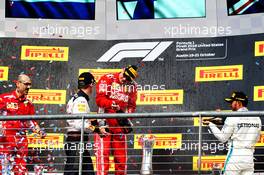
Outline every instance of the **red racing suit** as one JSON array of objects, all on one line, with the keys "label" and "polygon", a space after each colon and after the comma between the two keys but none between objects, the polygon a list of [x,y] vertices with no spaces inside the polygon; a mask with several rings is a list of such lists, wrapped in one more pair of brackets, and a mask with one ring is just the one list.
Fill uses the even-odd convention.
[{"label": "red racing suit", "polygon": [[[118,112],[111,108],[113,103],[114,103],[120,106],[120,110],[124,112],[131,113],[135,111],[136,107],[137,92],[137,88],[136,83],[126,84],[127,85],[122,84],[119,80],[119,73],[114,74],[109,74],[102,76],[97,84],[96,89],[96,103],[99,108],[99,112],[110,113],[114,113]],[[96,154],[97,160],[97,175],[107,175],[109,170],[109,161],[110,149],[114,157],[115,169],[115,175],[126,175],[127,148],[126,141],[126,136],[124,132],[117,119],[106,119],[106,123],[109,125],[109,129],[111,134],[109,136],[100,138],[98,134],[95,135],[95,139],[97,148]]]},{"label": "red racing suit", "polygon": [[[23,175],[28,174],[26,166],[26,160],[28,153],[28,143],[26,135],[26,129],[30,129],[34,130],[37,125],[36,121],[28,120],[17,120],[13,121],[1,121],[2,127],[2,136],[0,136],[0,162],[1,160],[0,169],[0,175],[5,174],[10,174],[11,171],[15,175]],[[16,91],[10,93],[0,94],[0,115],[34,115],[35,113],[34,107],[32,103],[25,97],[18,97]]]}]

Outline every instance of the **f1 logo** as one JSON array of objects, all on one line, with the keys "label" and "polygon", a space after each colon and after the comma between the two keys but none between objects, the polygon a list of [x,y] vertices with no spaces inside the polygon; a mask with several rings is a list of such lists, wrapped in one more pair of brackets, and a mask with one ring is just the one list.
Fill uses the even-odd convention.
[{"label": "f1 logo", "polygon": [[159,55],[165,51],[173,42],[174,41],[168,41],[164,42],[143,42],[123,43],[119,43],[113,46],[103,55],[96,61],[99,62],[120,62],[122,59],[127,58],[137,58],[141,57],[145,58],[141,61],[155,61]]}]

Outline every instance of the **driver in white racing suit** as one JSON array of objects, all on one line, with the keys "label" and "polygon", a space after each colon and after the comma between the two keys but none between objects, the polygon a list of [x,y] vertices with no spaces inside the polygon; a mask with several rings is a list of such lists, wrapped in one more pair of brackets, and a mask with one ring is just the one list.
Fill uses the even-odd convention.
[{"label": "driver in white racing suit", "polygon": [[[223,127],[220,131],[218,128],[212,121],[204,120],[202,124],[209,125],[212,132],[219,141],[224,142],[229,141],[229,150],[226,159],[223,171],[224,175],[254,175],[254,163],[253,159],[254,159],[253,155],[255,150],[254,146],[257,143],[260,136],[261,128],[262,125],[259,117],[227,117]],[[234,92],[230,98],[226,98],[225,101],[231,104],[232,111],[249,111],[246,107],[248,103],[248,97],[242,92]]]}]

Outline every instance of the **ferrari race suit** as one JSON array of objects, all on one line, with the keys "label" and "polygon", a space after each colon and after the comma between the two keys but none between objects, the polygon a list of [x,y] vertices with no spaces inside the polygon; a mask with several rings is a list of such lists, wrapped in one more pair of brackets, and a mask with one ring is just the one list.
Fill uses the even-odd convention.
[{"label": "ferrari race suit", "polygon": [[[79,165],[79,156],[81,151],[83,151],[82,175],[94,175],[94,171],[89,149],[93,149],[89,142],[88,129],[90,125],[90,124],[89,120],[85,120],[84,125],[84,131],[86,131],[83,138],[84,144],[82,147],[80,143],[81,139],[81,134],[82,120],[67,120],[67,122],[69,126],[67,130],[67,136],[65,148],[67,157],[66,165],[65,166],[64,175],[78,175]],[[90,108],[88,102],[90,97],[81,90],[79,92],[72,97],[69,101],[67,105],[67,113],[72,114],[86,114],[90,113]],[[77,149],[72,149],[72,148],[76,148]]]},{"label": "ferrari race suit", "polygon": [[[99,108],[99,113],[115,113],[120,112],[133,113],[136,108],[137,89],[135,81],[129,84],[122,84],[119,80],[119,73],[114,74],[109,74],[102,76],[97,84],[96,89],[96,102]],[[95,136],[97,151],[96,153],[97,157],[96,164],[97,162],[97,175],[107,175],[109,170],[109,161],[110,149],[114,157],[115,169],[115,175],[125,175],[127,166],[126,164],[127,160],[127,154],[126,133],[123,127],[120,125],[119,120],[115,119],[106,119],[106,122],[109,127],[110,135],[101,138],[97,133]],[[113,104],[119,105],[120,109],[119,111],[114,110],[112,107]]]},{"label": "ferrari race suit", "polygon": [[[11,171],[15,175],[23,175],[28,174],[26,166],[26,161],[28,154],[28,143],[26,135],[26,130],[30,129],[34,131],[37,124],[34,120],[17,120],[13,121],[1,121],[3,129],[2,137],[0,137],[1,155],[0,162],[1,160],[0,169],[0,174],[2,175],[11,174]],[[0,94],[0,110],[2,115],[34,115],[35,113],[34,107],[32,103],[25,97],[18,97],[16,91],[10,93]]]},{"label": "ferrari race suit", "polygon": [[[254,163],[253,159],[254,149],[255,144],[257,143],[260,136],[261,128],[262,125],[259,117],[227,117],[224,126],[220,131],[215,124],[211,123],[210,122],[209,126],[216,138],[222,142],[229,141],[229,150],[226,159],[223,171],[223,175],[252,175],[254,172]],[[237,111],[249,111],[244,107]]]}]

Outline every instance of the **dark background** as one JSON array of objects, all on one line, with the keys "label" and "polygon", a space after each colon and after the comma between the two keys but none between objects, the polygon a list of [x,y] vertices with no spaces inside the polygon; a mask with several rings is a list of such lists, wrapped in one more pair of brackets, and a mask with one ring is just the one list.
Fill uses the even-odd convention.
[{"label": "dark background", "polygon": [[[95,61],[112,46],[120,42],[135,42],[133,41],[107,41],[59,40],[37,39],[14,39],[12,38],[0,39],[0,66],[9,66],[9,80],[0,82],[0,94],[15,88],[14,81],[19,73],[25,73],[30,75],[33,81],[33,89],[63,89],[67,90],[67,102],[77,88],[77,81],[78,73],[80,68],[91,68],[95,69],[112,68],[122,68],[129,64],[137,64],[140,68],[139,73],[138,84],[143,85],[166,85],[166,89],[184,89],[184,105],[150,105],[137,107],[137,112],[141,113],[156,112],[166,112],[199,111],[221,109],[230,109],[223,99],[228,96],[235,90],[244,91],[249,97],[249,110],[263,110],[264,102],[253,102],[253,90],[254,86],[264,85],[263,71],[264,57],[254,57],[254,49],[255,41],[259,41],[263,40],[263,34],[257,35],[228,37],[222,38],[178,39],[143,40],[146,41],[174,41],[174,43],[158,57],[161,58],[153,62],[141,62],[142,58],[123,59],[120,63],[99,63]],[[219,39],[228,39],[227,52],[227,58],[223,60],[191,61],[176,61],[175,41],[201,41],[212,42]],[[198,128],[193,126],[193,122],[192,118],[179,118],[175,119],[169,118],[167,119],[144,119],[134,120],[135,128],[134,133],[183,133],[183,143],[194,142],[198,143]],[[153,162],[154,174],[191,174],[192,168],[192,156],[197,154],[197,150],[154,150]],[[195,82],[195,67],[200,66],[204,67],[209,66],[240,65],[244,65],[243,80],[235,81],[203,82]],[[43,61],[22,61],[20,58],[21,45],[44,46],[64,46],[69,47],[69,62]],[[141,166],[141,150],[133,150],[133,137],[129,136],[129,165],[128,170],[138,174]],[[49,162],[49,166],[55,168],[59,171],[63,171],[64,155],[64,151],[45,151],[42,156],[51,155],[54,160],[50,163],[47,157],[41,157],[43,162]],[[65,114],[65,105],[47,105],[35,105],[37,114]],[[66,121],[52,121],[42,121],[41,126],[47,128],[48,132],[60,133],[65,132]],[[211,135],[208,135],[207,127],[202,131],[206,134],[204,138],[209,143],[216,139]],[[225,154],[227,151],[218,151],[216,154],[211,151],[203,151],[203,155],[218,155]],[[94,93],[90,101],[92,112],[97,110],[94,100]],[[263,162],[263,157],[257,157],[257,162]],[[261,149],[257,148],[256,154],[261,154]],[[257,165],[256,169],[263,169],[261,165]]]}]

